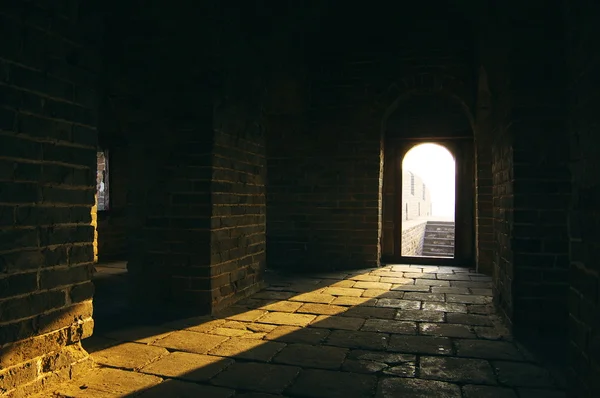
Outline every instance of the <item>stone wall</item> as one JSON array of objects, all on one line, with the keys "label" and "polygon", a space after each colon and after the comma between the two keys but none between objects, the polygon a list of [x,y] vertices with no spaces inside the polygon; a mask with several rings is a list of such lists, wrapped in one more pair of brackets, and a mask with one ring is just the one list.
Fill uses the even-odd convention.
[{"label": "stone wall", "polygon": [[569,90],[568,94],[569,104],[568,127],[571,148],[572,198],[569,220],[570,250],[569,331],[568,356],[570,368],[568,378],[575,396],[597,396],[600,389],[600,319],[597,315],[600,311],[600,269],[598,261],[600,254],[600,241],[599,237],[600,215],[598,208],[600,201],[600,142],[598,134],[598,108],[600,101],[597,89],[599,82],[598,66],[600,61],[596,38],[600,33],[598,24],[594,22],[600,11],[598,2],[578,2],[569,4],[567,9],[568,81]]},{"label": "stone wall", "polygon": [[[432,204],[429,190],[418,175],[407,170],[403,170],[402,177],[402,220],[405,221],[416,219],[420,217],[427,217],[431,215]],[[412,183],[411,178],[414,178],[414,188],[411,187]],[[425,190],[425,197],[423,191],[423,190]]]},{"label": "stone wall", "polygon": [[99,63],[85,34],[85,28],[98,29],[86,16],[86,7],[77,8],[77,2],[62,3],[14,1],[0,6],[0,154],[0,394],[27,396],[47,382],[71,378],[83,367],[89,366],[88,355],[81,347],[80,340],[90,335],[93,327],[91,273],[94,259],[93,246],[94,229],[91,223],[91,209],[94,204],[97,132],[96,74]]},{"label": "stone wall", "polygon": [[425,232],[427,221],[425,220],[412,220],[414,221],[409,221],[403,224],[402,228],[401,243],[401,252],[402,256],[419,256],[422,254]]}]

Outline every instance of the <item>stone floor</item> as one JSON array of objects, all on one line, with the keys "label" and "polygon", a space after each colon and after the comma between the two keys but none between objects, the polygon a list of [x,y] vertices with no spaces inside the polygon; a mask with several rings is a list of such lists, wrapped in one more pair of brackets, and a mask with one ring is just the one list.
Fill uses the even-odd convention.
[{"label": "stone floor", "polygon": [[491,306],[491,278],[463,268],[393,265],[381,268],[348,273],[322,274],[298,277],[273,274],[269,276],[270,287],[217,316],[180,319],[159,325],[137,327],[95,335],[86,344],[98,368],[81,379],[58,387],[43,397],[230,397],[263,398],[279,396],[298,397],[334,397],[547,398],[565,397],[555,378],[521,347],[513,342]]}]

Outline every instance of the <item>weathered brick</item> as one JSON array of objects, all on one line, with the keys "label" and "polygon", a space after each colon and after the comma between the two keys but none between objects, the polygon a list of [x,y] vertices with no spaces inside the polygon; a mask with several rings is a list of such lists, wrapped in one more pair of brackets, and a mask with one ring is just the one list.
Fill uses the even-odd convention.
[{"label": "weathered brick", "polygon": [[35,203],[39,201],[39,189],[34,183],[28,183],[0,182],[0,202],[9,203],[25,204],[26,203]]},{"label": "weathered brick", "polygon": [[34,315],[54,308],[58,308],[64,305],[65,301],[65,293],[62,291],[53,291],[40,293],[18,298],[8,299],[0,302],[0,310],[2,310],[3,318],[4,321],[10,321]]},{"label": "weathered brick", "polygon": [[93,282],[89,282],[85,283],[76,285],[71,288],[70,293],[71,302],[76,303],[86,300],[91,299],[94,293],[95,288]]},{"label": "weathered brick", "polygon": [[50,289],[62,286],[77,284],[91,279],[92,266],[89,264],[85,264],[85,265],[69,267],[70,268],[46,270],[40,272],[40,287],[43,289]]},{"label": "weathered brick", "polygon": [[27,229],[18,229],[0,230],[0,251],[12,250],[24,248],[29,248],[38,246],[38,233],[36,229],[29,228]]},{"label": "weathered brick", "polygon": [[28,293],[37,289],[37,273],[28,273],[24,274],[19,274],[0,277],[0,299],[18,295]]}]

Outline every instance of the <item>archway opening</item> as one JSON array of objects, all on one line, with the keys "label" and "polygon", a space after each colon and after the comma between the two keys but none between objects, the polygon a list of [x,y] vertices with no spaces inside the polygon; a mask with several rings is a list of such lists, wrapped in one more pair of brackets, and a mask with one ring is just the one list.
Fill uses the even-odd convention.
[{"label": "archway opening", "polygon": [[423,143],[412,147],[405,155],[402,161],[402,231],[400,235],[401,256],[409,257],[453,258],[455,254],[455,204],[456,200],[455,191],[456,169],[454,157],[448,149],[441,145],[434,143]]}]

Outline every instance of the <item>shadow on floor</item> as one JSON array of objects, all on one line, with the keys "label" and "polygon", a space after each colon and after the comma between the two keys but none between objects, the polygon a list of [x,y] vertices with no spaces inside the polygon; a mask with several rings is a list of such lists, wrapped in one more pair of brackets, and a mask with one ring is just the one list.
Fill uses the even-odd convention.
[{"label": "shadow on floor", "polygon": [[565,396],[554,378],[527,353],[515,344],[492,307],[490,278],[464,268],[394,265],[376,269],[298,276],[268,273],[269,288],[214,316],[190,317],[164,314],[151,316],[133,313],[116,294],[127,289],[126,278],[118,272],[96,278],[96,334],[83,344],[91,353],[99,368],[82,378],[54,389],[55,396],[62,397],[252,397],[443,397],[556,398]]}]

